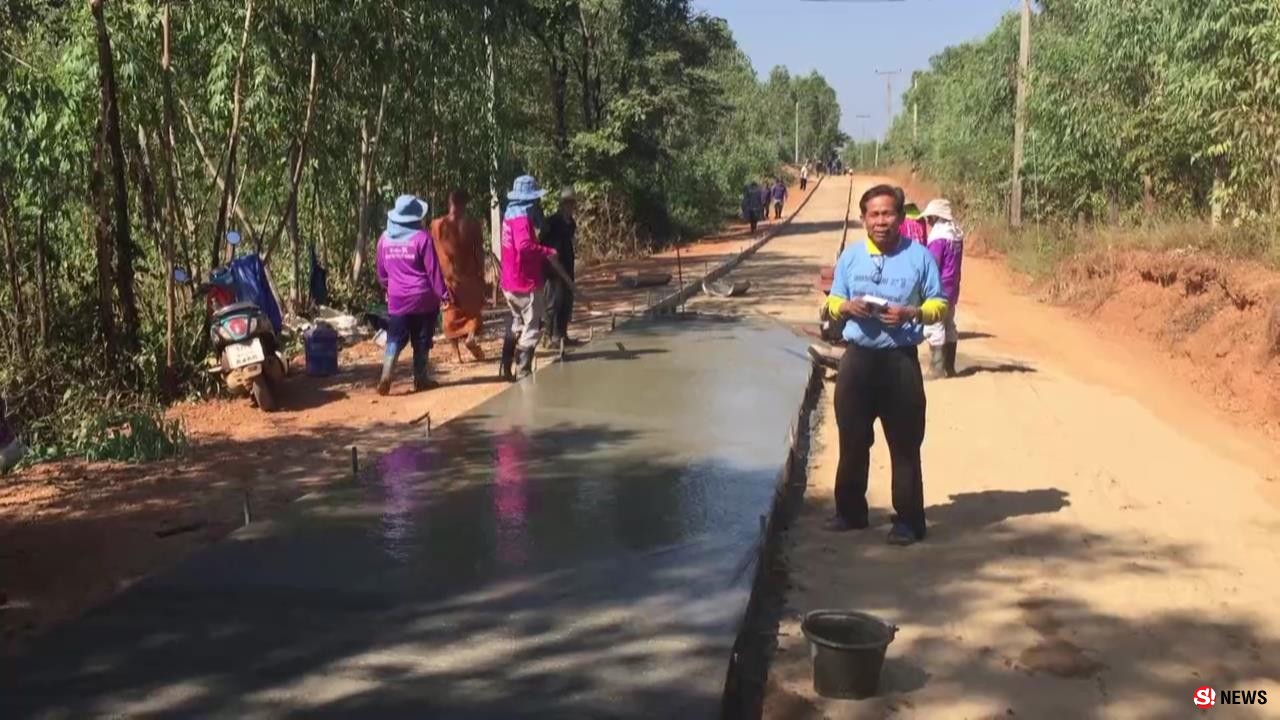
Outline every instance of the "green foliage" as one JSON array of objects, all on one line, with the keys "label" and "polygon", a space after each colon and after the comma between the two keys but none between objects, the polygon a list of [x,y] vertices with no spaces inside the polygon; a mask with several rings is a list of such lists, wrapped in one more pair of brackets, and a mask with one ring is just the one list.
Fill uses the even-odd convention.
[{"label": "green foliage", "polygon": [[[781,67],[762,83],[723,21],[697,13],[689,0],[340,0],[255,0],[240,84],[242,114],[228,227],[246,236],[244,248],[269,255],[269,271],[284,304],[305,310],[308,252],[312,247],[329,274],[333,302],[358,308],[380,297],[368,265],[353,279],[360,217],[370,217],[366,259],[395,195],[416,192],[440,214],[449,190],[462,187],[474,198],[472,213],[487,220],[491,173],[501,195],[516,175],[530,171],[548,188],[574,182],[582,197],[581,256],[601,258],[639,253],[714,226],[736,209],[743,187],[792,159],[798,99],[802,156],[820,156],[841,142],[835,93],[818,74],[795,79]],[[24,435],[45,456],[68,454],[138,458],[177,449],[181,432],[160,423],[154,407],[173,398],[163,385],[166,361],[165,279],[170,261],[204,278],[222,239],[215,237],[233,108],[246,8],[244,0],[168,3],[163,0],[105,0],[104,15],[114,60],[124,153],[131,244],[98,243],[92,185],[101,119],[99,48],[90,3],[14,0],[0,15],[0,238],[0,265],[0,391],[9,396]],[[203,365],[203,309],[181,290],[177,305],[173,391],[178,395],[213,392]],[[298,200],[297,240],[284,231],[284,212],[307,109],[312,54],[317,58],[317,93]],[[130,275],[137,294],[138,343],[110,347],[104,327],[134,311],[118,287]],[[167,6],[171,14],[172,106],[166,107],[161,27]],[[166,110],[173,114],[174,157],[168,164],[164,139]],[[372,196],[363,201],[362,175],[371,169]],[[121,246],[134,257],[131,267],[121,260]],[[174,257],[166,257],[165,242],[173,236]]]},{"label": "green foliage", "polygon": [[[1024,203],[1033,218],[1114,218],[1153,202],[1164,212],[1247,222],[1280,210],[1280,4],[1273,0],[1042,0],[1033,24]],[[919,106],[918,138],[915,142],[909,113],[897,117],[887,142],[894,159],[911,162],[937,180],[946,191],[978,208],[996,212],[1005,207],[1009,188],[1018,20],[1011,14],[986,39],[944,50],[905,96],[905,107]]]},{"label": "green foliage", "polygon": [[185,432],[178,422],[165,419],[163,409],[154,404],[139,401],[127,393],[105,389],[100,385],[78,385],[70,385],[64,392],[56,410],[27,424],[24,430],[24,439],[30,447],[28,463],[73,456],[93,460],[113,460],[129,462],[144,462],[180,454],[186,447]]}]

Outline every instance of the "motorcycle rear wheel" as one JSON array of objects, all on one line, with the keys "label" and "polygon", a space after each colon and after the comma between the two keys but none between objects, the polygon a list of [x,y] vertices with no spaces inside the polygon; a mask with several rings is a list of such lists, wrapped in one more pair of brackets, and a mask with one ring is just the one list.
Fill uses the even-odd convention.
[{"label": "motorcycle rear wheel", "polygon": [[278,409],[278,402],[270,382],[264,375],[260,375],[253,380],[251,392],[253,398],[259,409],[265,412],[273,412]]}]

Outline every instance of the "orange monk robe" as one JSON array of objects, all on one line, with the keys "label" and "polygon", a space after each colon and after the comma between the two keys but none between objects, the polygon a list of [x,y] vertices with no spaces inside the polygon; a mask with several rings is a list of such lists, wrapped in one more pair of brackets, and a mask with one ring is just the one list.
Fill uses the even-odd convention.
[{"label": "orange monk robe", "polygon": [[434,220],[430,226],[437,256],[453,303],[443,311],[444,333],[447,339],[464,339],[471,335],[479,336],[482,326],[482,314],[485,301],[484,259],[485,247],[480,223],[471,217],[454,222],[447,215]]}]

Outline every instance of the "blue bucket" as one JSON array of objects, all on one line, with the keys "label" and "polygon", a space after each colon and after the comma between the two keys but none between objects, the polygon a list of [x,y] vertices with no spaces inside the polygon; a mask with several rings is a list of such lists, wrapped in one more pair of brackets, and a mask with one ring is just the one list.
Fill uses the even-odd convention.
[{"label": "blue bucket", "polygon": [[303,338],[306,369],[307,374],[313,376],[329,376],[338,373],[338,354],[340,339],[338,333],[326,324],[319,324],[305,332]]}]

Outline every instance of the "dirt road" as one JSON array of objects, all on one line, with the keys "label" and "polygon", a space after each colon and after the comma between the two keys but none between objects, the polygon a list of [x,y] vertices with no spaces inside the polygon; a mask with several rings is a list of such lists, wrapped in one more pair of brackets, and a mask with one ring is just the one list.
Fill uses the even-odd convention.
[{"label": "dirt road", "polygon": [[[890,507],[887,452],[881,437],[874,448],[870,492],[874,529],[849,535],[828,535],[820,526],[831,510],[838,441],[828,384],[819,412],[805,504],[785,543],[790,583],[766,700],[766,718],[1188,717],[1196,687],[1268,691],[1272,708],[1280,699],[1280,556],[1280,458],[1268,443],[1162,373],[1143,348],[1083,319],[1018,294],[998,261],[973,258],[966,261],[963,296],[959,307],[961,378],[928,384],[928,433],[924,448],[926,500],[931,527],[928,542],[905,549],[885,545]],[[811,692],[808,648],[798,626],[801,612],[831,607],[868,610],[901,626],[886,669],[884,697],[858,703],[822,700]],[[828,182],[796,220],[812,232],[777,239],[734,276],[753,278],[752,295],[732,307],[811,326],[819,296],[809,288],[820,264],[828,263],[838,244],[846,190]],[[1268,706],[1223,708],[1234,717],[1267,716]],[[854,178],[855,199],[875,178]]]}]

